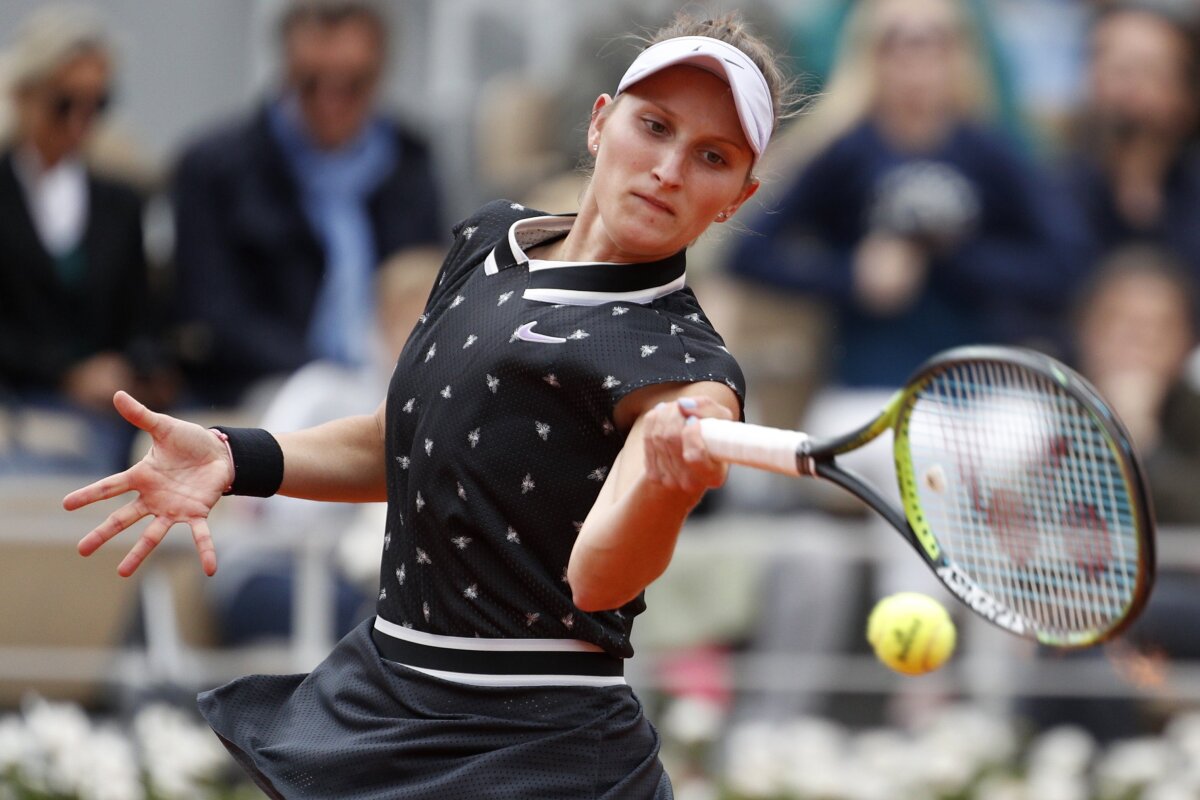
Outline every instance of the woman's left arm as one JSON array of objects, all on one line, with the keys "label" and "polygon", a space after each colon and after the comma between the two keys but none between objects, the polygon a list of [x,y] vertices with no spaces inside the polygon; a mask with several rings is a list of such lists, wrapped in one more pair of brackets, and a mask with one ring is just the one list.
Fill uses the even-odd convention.
[{"label": "woman's left arm", "polygon": [[666,384],[644,388],[623,399],[617,409],[617,421],[633,418],[629,435],[583,525],[571,553],[567,573],[575,605],[585,612],[617,608],[627,603],[664,572],[669,563],[683,522],[707,489],[723,484],[728,467],[710,457],[694,420],[702,416],[736,420],[740,410],[737,396],[726,385],[714,382]]}]

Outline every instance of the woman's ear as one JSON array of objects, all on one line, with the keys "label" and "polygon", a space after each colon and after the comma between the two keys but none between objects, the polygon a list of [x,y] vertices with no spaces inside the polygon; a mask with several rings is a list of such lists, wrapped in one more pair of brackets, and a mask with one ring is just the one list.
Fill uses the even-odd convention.
[{"label": "woman's ear", "polygon": [[758,178],[750,178],[745,184],[741,192],[734,202],[730,204],[721,212],[722,216],[717,221],[723,222],[733,217],[741,206],[751,197],[756,193],[761,184]]},{"label": "woman's ear", "polygon": [[615,101],[609,94],[600,94],[594,103],[591,113],[588,130],[587,141],[588,152],[594,156],[599,147],[601,132],[606,120],[608,113]]}]

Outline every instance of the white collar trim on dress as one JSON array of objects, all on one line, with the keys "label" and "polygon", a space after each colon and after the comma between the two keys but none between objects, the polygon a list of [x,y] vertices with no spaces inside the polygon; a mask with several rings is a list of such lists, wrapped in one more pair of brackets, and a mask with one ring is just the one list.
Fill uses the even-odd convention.
[{"label": "white collar trim on dress", "polygon": [[526,254],[526,250],[569,232],[575,221],[575,215],[531,217],[514,222],[505,238],[490,252],[485,261],[485,274],[492,275],[516,265],[526,265],[530,278],[528,288],[522,293],[525,299],[546,303],[591,306],[614,302],[625,302],[645,305],[686,286],[686,260],[684,250],[660,261],[638,264],[603,262],[574,262],[532,259]]}]

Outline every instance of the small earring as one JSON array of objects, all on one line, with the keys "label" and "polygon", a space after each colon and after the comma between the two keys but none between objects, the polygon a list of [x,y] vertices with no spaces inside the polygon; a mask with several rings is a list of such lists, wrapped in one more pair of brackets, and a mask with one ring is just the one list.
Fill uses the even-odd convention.
[{"label": "small earring", "polygon": [[598,152],[598,143],[593,143],[592,148],[593,152]]},{"label": "small earring", "polygon": [[728,216],[726,212],[720,212],[717,216],[717,220],[722,222],[726,220]]}]

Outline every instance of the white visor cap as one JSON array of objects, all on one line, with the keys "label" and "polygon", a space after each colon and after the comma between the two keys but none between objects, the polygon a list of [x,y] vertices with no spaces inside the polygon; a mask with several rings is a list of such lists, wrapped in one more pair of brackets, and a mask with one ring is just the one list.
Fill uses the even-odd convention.
[{"label": "white visor cap", "polygon": [[617,89],[617,96],[634,84],[668,67],[679,65],[689,65],[704,69],[720,77],[729,84],[743,132],[757,162],[765,150],[774,128],[773,104],[767,82],[761,71],[748,56],[736,47],[717,39],[703,36],[683,36],[662,41],[643,50],[632,63],[622,78]]}]

